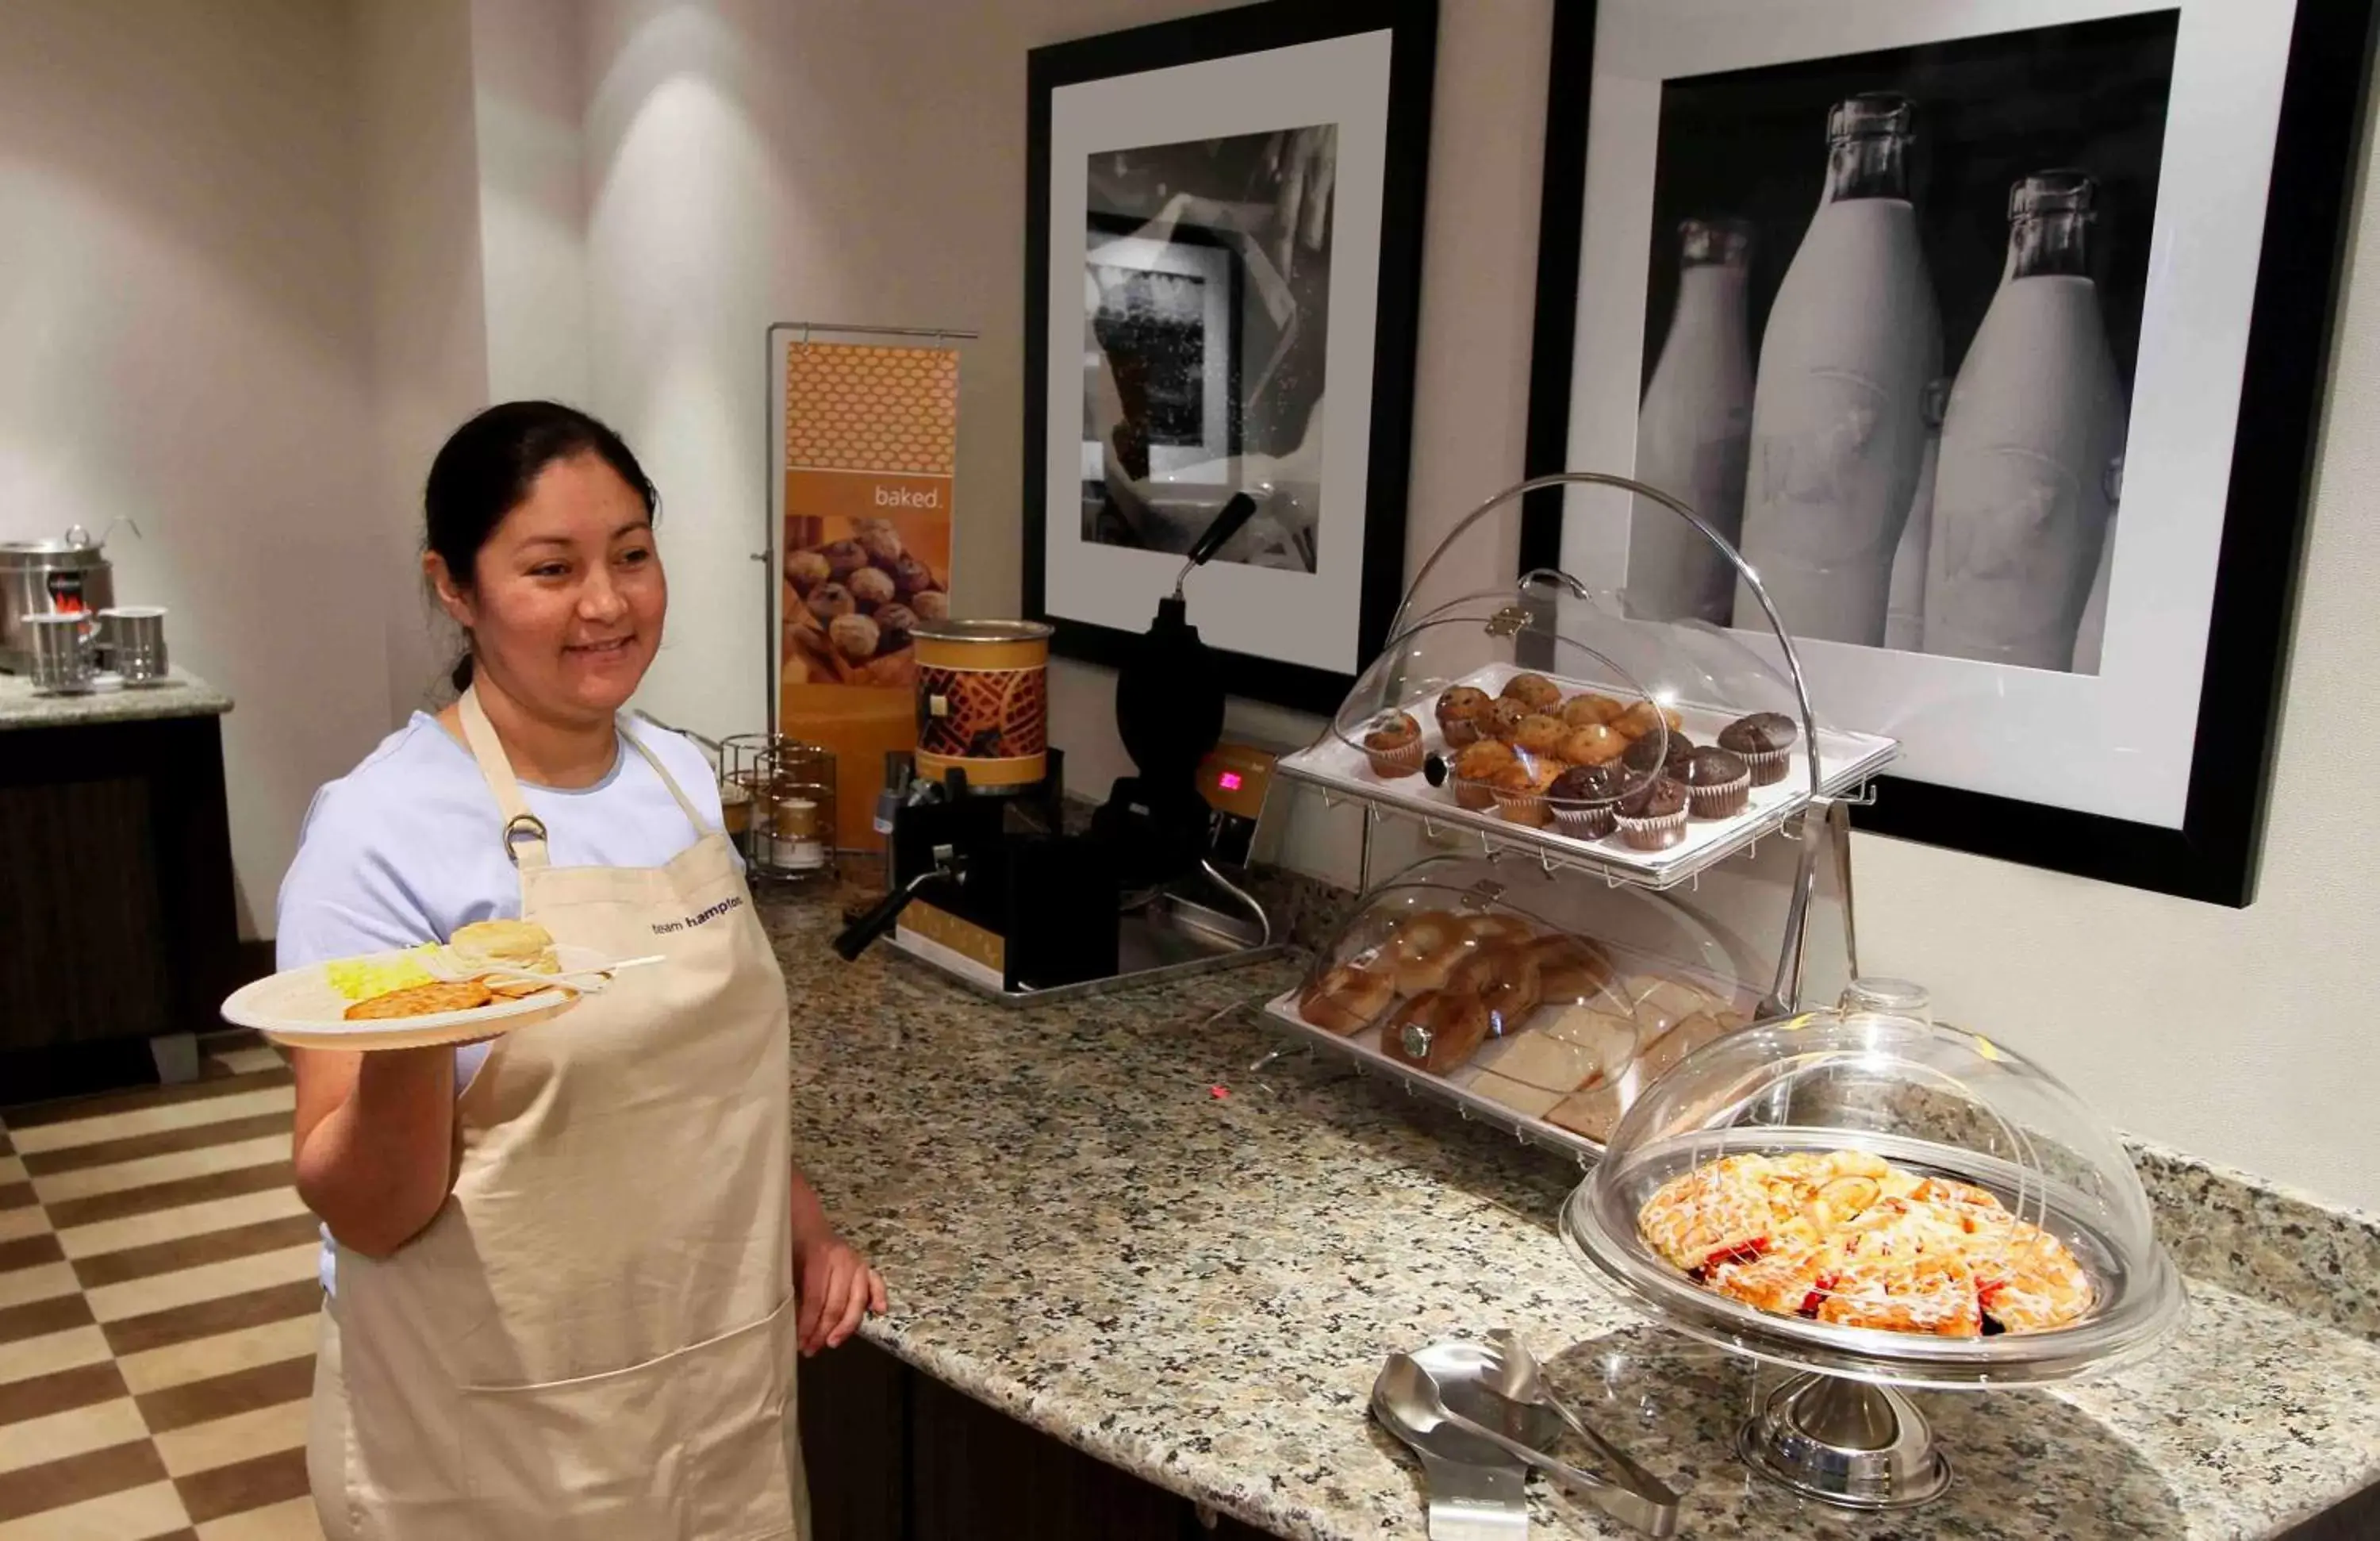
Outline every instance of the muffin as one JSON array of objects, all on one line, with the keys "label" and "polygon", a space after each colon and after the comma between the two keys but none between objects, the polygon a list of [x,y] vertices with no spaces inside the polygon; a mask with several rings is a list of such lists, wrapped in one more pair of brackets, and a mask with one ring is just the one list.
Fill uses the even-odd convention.
[{"label": "muffin", "polygon": [[806,595],[820,584],[832,578],[832,570],[826,557],[816,551],[795,551],[785,558],[784,570],[786,577],[801,594]]},{"label": "muffin", "polygon": [[939,588],[930,568],[915,556],[905,552],[894,559],[891,570],[899,591],[905,598]]},{"label": "muffin", "polygon": [[829,640],[838,655],[849,663],[866,662],[877,654],[880,638],[877,623],[867,615],[854,613],[836,617],[828,625]]},{"label": "muffin", "polygon": [[1536,757],[1553,758],[1569,731],[1557,716],[1536,714],[1524,718],[1515,729],[1512,741],[1515,748],[1524,754]]},{"label": "muffin", "polygon": [[1592,765],[1577,766],[1564,771],[1548,789],[1548,807],[1557,830],[1573,838],[1591,839],[1609,834],[1616,826],[1617,804],[1631,781],[1625,771],[1608,761]]},{"label": "muffin", "polygon": [[1753,785],[1769,785],[1782,781],[1789,772],[1791,748],[1799,736],[1799,727],[1791,718],[1777,712],[1760,712],[1740,719],[1720,732],[1718,746],[1742,758],[1749,769]]},{"label": "muffin", "polygon": [[1677,771],[1671,772],[1686,786],[1692,817],[1706,819],[1727,819],[1742,813],[1748,804],[1752,781],[1746,762],[1737,755],[1722,747],[1710,746],[1692,750]]},{"label": "muffin", "polygon": [[897,651],[909,646],[917,618],[908,606],[896,602],[882,605],[872,615],[880,633],[880,649],[884,652]]},{"label": "muffin", "polygon": [[1650,701],[1639,701],[1626,708],[1610,725],[1632,740],[1646,735],[1656,723],[1664,723],[1673,731],[1683,725],[1682,716],[1673,710],[1661,708]]},{"label": "muffin", "polygon": [[1470,686],[1455,686],[1442,693],[1436,704],[1436,718],[1449,749],[1459,749],[1477,741],[1481,735],[1480,721],[1493,703],[1485,692]]},{"label": "muffin", "polygon": [[1535,767],[1518,758],[1497,773],[1490,783],[1492,799],[1500,817],[1511,824],[1539,829],[1548,823],[1550,813],[1546,793],[1560,773],[1551,766]]},{"label": "muffin", "polygon": [[867,552],[856,540],[840,540],[829,543],[821,549],[821,554],[830,565],[832,577],[836,582],[844,582],[856,572],[869,565]]},{"label": "muffin", "polygon": [[880,607],[893,602],[896,595],[894,581],[888,573],[871,566],[854,572],[845,582],[856,601],[863,608],[871,612]]},{"label": "muffin", "polygon": [[871,519],[861,523],[855,539],[878,568],[888,570],[894,566],[906,552],[899,536],[888,520]]},{"label": "muffin", "polygon": [[1550,714],[1560,712],[1562,698],[1560,688],[1543,675],[1525,672],[1514,675],[1502,686],[1501,697],[1523,703],[1531,712]]},{"label": "muffin", "polygon": [[1492,781],[1503,770],[1519,762],[1509,745],[1493,738],[1482,738],[1460,751],[1453,763],[1453,786],[1456,802],[1463,807],[1481,811],[1494,805]]},{"label": "muffin", "polygon": [[927,589],[910,594],[907,602],[915,616],[920,621],[936,622],[947,620],[949,613],[947,595],[941,591]]},{"label": "muffin", "polygon": [[1622,703],[1609,697],[1590,692],[1572,698],[1563,706],[1561,713],[1565,722],[1573,728],[1610,722],[1626,710]]},{"label": "muffin", "polygon": [[1679,844],[1685,837],[1689,801],[1684,786],[1664,774],[1625,796],[1618,807],[1617,824],[1622,838],[1629,846],[1639,851],[1660,851]]},{"label": "muffin", "polygon": [[1362,742],[1374,773],[1385,779],[1397,779],[1419,772],[1424,756],[1420,725],[1409,713],[1390,712],[1376,720]]},{"label": "muffin", "polygon": [[1672,731],[1659,737],[1649,734],[1627,743],[1621,758],[1622,764],[1640,777],[1662,770],[1675,776],[1678,768],[1696,748],[1684,733]]},{"label": "muffin", "polygon": [[1508,696],[1493,701],[1478,720],[1480,732],[1485,735],[1510,744],[1515,737],[1521,723],[1533,713],[1524,704]]},{"label": "muffin", "polygon": [[1580,766],[1599,765],[1618,758],[1630,747],[1629,741],[1604,724],[1593,723],[1571,729],[1565,733],[1557,749],[1560,758],[1569,764]]},{"label": "muffin", "polygon": [[849,589],[840,582],[830,581],[820,584],[810,591],[806,600],[807,608],[821,626],[830,625],[834,620],[856,613],[856,604]]}]

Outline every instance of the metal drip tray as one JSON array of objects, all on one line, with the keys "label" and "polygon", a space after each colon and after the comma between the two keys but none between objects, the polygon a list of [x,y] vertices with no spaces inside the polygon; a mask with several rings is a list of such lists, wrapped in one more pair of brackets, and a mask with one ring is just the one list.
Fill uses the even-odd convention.
[{"label": "metal drip tray", "polygon": [[1044,988],[1007,989],[995,972],[962,956],[905,924],[886,940],[890,947],[947,976],[980,996],[1016,1007],[1077,999],[1172,981],[1272,959],[1288,951],[1283,944],[1265,940],[1265,930],[1245,915],[1230,913],[1163,889],[1125,909],[1120,918],[1118,973],[1111,977]]}]

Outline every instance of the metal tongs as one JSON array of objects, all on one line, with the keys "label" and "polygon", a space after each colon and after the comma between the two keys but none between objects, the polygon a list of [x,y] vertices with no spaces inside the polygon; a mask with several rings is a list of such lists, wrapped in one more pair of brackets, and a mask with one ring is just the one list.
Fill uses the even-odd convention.
[{"label": "metal tongs", "polygon": [[[1615,1520],[1659,1539],[1676,1534],[1678,1494],[1607,1439],[1590,1428],[1544,1386],[1538,1362],[1512,1333],[1499,1329],[1486,1344],[1463,1342],[1437,1345],[1431,1352],[1436,1373],[1411,1354],[1391,1354],[1374,1388],[1374,1400],[1391,1421],[1425,1437],[1441,1426],[1486,1442],[1560,1482]],[[1451,1372],[1489,1398],[1516,1409],[1549,1410],[1609,1463],[1610,1478],[1587,1473],[1448,1406],[1439,1375]]]}]

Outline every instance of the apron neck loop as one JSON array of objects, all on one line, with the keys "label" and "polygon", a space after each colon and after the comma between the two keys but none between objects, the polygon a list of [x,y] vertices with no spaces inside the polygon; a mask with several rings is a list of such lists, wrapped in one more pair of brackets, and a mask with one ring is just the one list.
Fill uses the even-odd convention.
[{"label": "apron neck loop", "polygon": [[716,832],[703,813],[687,795],[655,754],[649,749],[632,729],[630,714],[623,713],[617,722],[618,734],[650,767],[700,836]]},{"label": "apron neck loop", "polygon": [[466,689],[458,702],[458,713],[465,739],[505,819],[502,836],[508,856],[518,868],[543,868],[547,862],[547,831],[541,821],[530,811],[497,735],[478,699],[475,686]]}]

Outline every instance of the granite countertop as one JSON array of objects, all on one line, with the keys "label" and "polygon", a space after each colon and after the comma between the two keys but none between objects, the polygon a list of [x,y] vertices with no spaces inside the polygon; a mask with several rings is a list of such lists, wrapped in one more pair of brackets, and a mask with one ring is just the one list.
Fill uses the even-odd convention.
[{"label": "granite countertop", "polygon": [[184,670],[172,667],[167,680],[152,686],[130,686],[111,684],[79,695],[51,695],[36,692],[29,676],[0,673],[0,731],[227,714],[233,708],[232,699]]},{"label": "granite countertop", "polygon": [[[1386,1352],[1510,1325],[1548,1359],[1556,1388],[1646,1464],[1687,1489],[1679,1535],[1701,1538],[1960,1536],[1983,1541],[2268,1535],[2341,1502],[2380,1476],[2380,1327],[2370,1298],[2380,1229],[2158,1154],[2144,1161],[2193,1297],[2187,1325],[2147,1359],[2057,1389],[1920,1395],[1957,1474],[1946,1498],[1892,1519],[1864,1519],[1800,1501],[1751,1477],[1732,1455],[1733,1434],[1756,1395],[1779,1378],[1633,1317],[1567,1256],[1551,1225],[1575,1168],[1326,1062],[1293,1056],[1251,1068],[1283,1041],[1233,1009],[1293,977],[1282,964],[1019,1013],[996,1006],[881,947],[848,965],[827,952],[835,913],[822,903],[764,904],[793,996],[796,1155],[841,1225],[887,1277],[894,1312],[866,1329],[870,1340],[960,1390],[1119,1467],[1287,1537],[1423,1536],[1418,1465],[1366,1416],[1369,1386]],[[1580,1502],[1532,1482],[1537,1536],[1624,1536]]]}]

